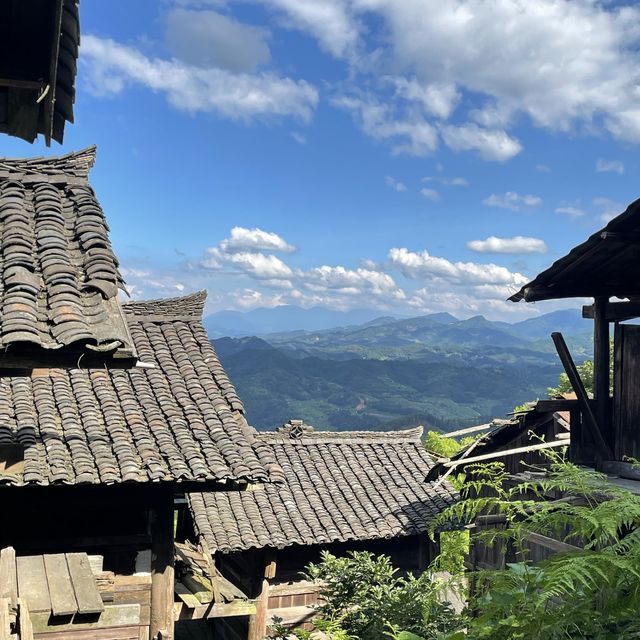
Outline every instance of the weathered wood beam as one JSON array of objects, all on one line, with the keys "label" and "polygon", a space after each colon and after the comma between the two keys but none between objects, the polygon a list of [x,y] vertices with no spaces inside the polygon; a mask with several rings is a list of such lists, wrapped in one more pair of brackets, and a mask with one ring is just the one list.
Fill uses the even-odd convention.
[{"label": "weathered wood beam", "polygon": [[493,425],[493,423],[488,423],[484,424],[478,425],[472,427],[464,428],[459,430],[448,432],[441,434],[444,437],[453,438],[490,429]]},{"label": "weathered wood beam", "polygon": [[261,581],[261,588],[258,596],[255,600],[256,608],[256,613],[250,617],[249,622],[248,640],[262,640],[266,636],[268,624],[268,608],[270,580],[274,578],[276,573],[276,557],[275,550],[269,549],[265,549],[264,554],[264,570]]},{"label": "weathered wood beam", "polygon": [[551,336],[559,356],[573,389],[577,396],[580,406],[582,414],[589,427],[596,445],[596,449],[595,454],[598,459],[611,459],[613,456],[611,449],[603,436],[591,407],[587,393],[574,363],[562,334],[558,332],[553,332]]},{"label": "weathered wood beam", "polygon": [[[621,302],[609,302],[605,314],[606,321],[613,322],[623,321],[635,318],[640,317],[640,301],[623,301]],[[588,319],[594,319],[595,312],[594,305],[585,305],[582,309],[582,317]]]},{"label": "weathered wood beam", "polygon": [[152,575],[150,621],[150,640],[172,640],[174,636],[174,548],[173,522],[174,516],[172,489],[168,488],[162,491],[155,500],[151,514],[150,528],[152,541],[151,546],[152,558],[151,565]]},{"label": "weathered wood beam", "polygon": [[599,297],[594,300],[594,398],[596,405],[595,411],[597,422],[604,439],[611,445],[611,429],[609,416],[610,396],[610,346],[609,323],[607,319],[608,298]]},{"label": "weathered wood beam", "polygon": [[552,551],[558,553],[563,553],[579,551],[583,551],[582,548],[534,532],[526,532],[525,539],[528,542]]},{"label": "weathered wood beam", "polygon": [[[544,399],[538,401],[536,404],[536,410],[542,412],[570,411],[581,405],[577,399]],[[596,406],[593,400],[589,399],[589,405]]]},{"label": "weathered wood beam", "polygon": [[200,604],[194,607],[190,607],[183,602],[174,603],[174,614],[175,620],[190,620],[255,615],[257,610],[255,602],[250,600],[239,600],[227,603],[220,603]]}]

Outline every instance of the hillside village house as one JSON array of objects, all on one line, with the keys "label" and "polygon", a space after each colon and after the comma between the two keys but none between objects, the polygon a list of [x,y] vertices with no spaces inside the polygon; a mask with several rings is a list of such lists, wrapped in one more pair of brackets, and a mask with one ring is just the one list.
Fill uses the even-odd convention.
[{"label": "hillside village house", "polygon": [[456,499],[456,493],[447,482],[436,484],[424,480],[434,463],[421,442],[422,429],[386,432],[317,432],[300,421],[292,421],[274,432],[263,432],[258,435],[259,445],[267,447],[281,471],[278,478],[283,484],[265,484],[245,492],[193,492],[188,495],[190,521],[185,522],[178,531],[187,537],[193,536],[212,553],[221,572],[256,600],[256,616],[217,621],[216,630],[224,629],[225,635],[211,637],[262,639],[274,615],[293,628],[303,626],[314,616],[320,586],[305,581],[301,574],[309,563],[318,561],[323,549],[342,556],[349,550],[365,550],[389,555],[400,571],[422,573],[434,558],[436,550],[426,533],[432,520]]},{"label": "hillside village house", "polygon": [[0,131],[33,142],[41,133],[49,146],[52,140],[62,143],[66,122],[73,122],[73,106],[75,99],[75,82],[80,34],[78,0],[4,0],[0,5]]}]

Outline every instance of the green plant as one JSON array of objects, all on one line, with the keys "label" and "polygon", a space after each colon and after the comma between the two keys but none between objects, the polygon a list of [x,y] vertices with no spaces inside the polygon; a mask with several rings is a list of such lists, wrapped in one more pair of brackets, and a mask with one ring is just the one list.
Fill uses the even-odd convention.
[{"label": "green plant", "polygon": [[431,580],[430,574],[426,573],[419,577],[400,577],[387,556],[376,556],[368,552],[351,552],[345,557],[337,557],[327,552],[323,552],[320,563],[308,566],[307,571],[309,579],[324,581],[322,594],[326,601],[320,610],[321,619],[316,625],[319,629],[323,623],[336,622],[346,634],[359,640],[382,640],[389,637],[390,630],[395,631],[405,630],[428,639],[435,639],[438,633],[455,626],[457,619],[451,607],[440,598],[441,585]]},{"label": "green plant", "polygon": [[[464,499],[452,507],[433,526],[446,522],[471,523],[480,515],[503,515],[506,527],[487,529],[473,536],[475,542],[490,545],[497,544],[512,551],[515,562],[509,563],[504,570],[480,571],[474,577],[477,588],[469,606],[476,614],[444,637],[448,640],[476,639],[509,640],[542,638],[553,640],[576,638],[595,640],[640,638],[640,622],[636,613],[640,598],[640,497],[613,485],[601,474],[579,468],[563,459],[562,453],[550,451],[547,455],[549,466],[547,475],[539,480],[506,487],[506,473],[499,463],[475,466],[463,490]],[[530,560],[526,541],[531,533],[543,534],[576,546],[578,550],[554,555],[535,566]],[[547,500],[550,495],[564,495],[563,499]]]},{"label": "green plant", "polygon": [[457,440],[439,432],[431,430],[427,433],[425,441],[425,448],[431,453],[444,457],[450,458],[463,448],[473,443],[478,437],[470,436]]}]

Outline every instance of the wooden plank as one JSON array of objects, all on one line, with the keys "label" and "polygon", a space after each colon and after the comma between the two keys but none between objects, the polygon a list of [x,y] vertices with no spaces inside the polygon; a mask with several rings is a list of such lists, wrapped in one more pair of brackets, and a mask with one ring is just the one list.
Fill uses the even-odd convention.
[{"label": "wooden plank", "polygon": [[266,549],[263,556],[264,560],[264,568],[260,595],[256,599],[256,614],[251,616],[249,622],[248,636],[247,640],[262,640],[266,635],[268,623],[267,619],[270,579],[275,577],[276,571],[275,550]]},{"label": "wooden plank", "polygon": [[113,627],[128,627],[140,624],[140,605],[120,605],[116,606],[110,605],[103,612],[98,619],[92,618],[86,621],[78,621],[77,615],[72,623],[64,624],[49,625],[50,619],[49,615],[42,613],[32,613],[31,618],[34,634],[35,635],[55,630],[57,632],[69,632],[74,631],[73,639],[76,637],[74,632],[79,631],[106,629]]},{"label": "wooden plank", "polygon": [[0,640],[11,640],[10,611],[11,602],[9,598],[0,598]]},{"label": "wooden plank", "polygon": [[594,397],[596,405],[595,411],[597,422],[604,439],[611,447],[612,441],[610,413],[610,347],[609,324],[606,315],[608,304],[608,298],[595,298],[594,305]]},{"label": "wooden plank", "polygon": [[68,615],[73,615],[79,610],[70,576],[66,558],[64,554],[49,554],[44,556],[44,562],[51,601],[52,613],[55,616]]},{"label": "wooden plank", "polygon": [[469,464],[522,453],[526,453],[539,450],[564,446],[569,445],[565,438],[562,440],[557,440],[510,449],[464,458],[449,461],[442,463],[442,467],[453,468],[465,464]]},{"label": "wooden plank", "polygon": [[43,557],[41,556],[22,556],[17,558],[16,563],[17,567],[18,589],[19,597],[25,599],[31,613],[46,613],[48,616],[51,612],[51,603]]},{"label": "wooden plank", "polygon": [[33,630],[31,620],[31,615],[27,603],[24,599],[20,598],[18,600],[19,621],[20,633],[20,640],[34,640]]},{"label": "wooden plank", "polygon": [[87,554],[85,553],[68,553],[66,558],[75,596],[77,602],[79,614],[91,614],[102,613],[105,609],[102,599],[96,585]]},{"label": "wooden plank", "polygon": [[556,552],[567,552],[584,551],[581,548],[537,533],[528,532],[526,536],[526,541]]},{"label": "wooden plank", "polygon": [[611,450],[604,438],[591,408],[585,388],[581,380],[562,334],[558,332],[553,332],[551,336],[561,361],[574,391],[580,403],[582,413],[586,421],[589,426],[596,445],[595,455],[596,459],[612,459],[613,455]]},{"label": "wooden plank", "polygon": [[268,623],[275,617],[282,618],[282,625],[295,626],[311,621],[318,612],[316,607],[308,605],[301,606],[273,609],[268,610]]},{"label": "wooden plank", "polygon": [[190,608],[194,608],[198,607],[201,603],[195,595],[184,585],[180,582],[176,581],[174,587],[175,593],[179,598],[186,606]]},{"label": "wooden plank", "polygon": [[317,583],[305,580],[301,580],[293,583],[286,583],[271,585],[269,589],[269,597],[283,596],[298,595],[303,594],[316,593],[322,590],[323,586]]},{"label": "wooden plank", "polygon": [[17,602],[18,596],[17,582],[16,563],[15,551],[13,547],[6,547],[0,551],[0,598],[8,598],[13,606]]},{"label": "wooden plank", "polygon": [[[73,631],[71,635],[68,631],[58,631],[39,633],[34,640],[142,640],[140,639],[149,640],[148,633],[148,628],[135,625],[124,627],[117,627],[110,629],[98,629],[79,631]],[[146,636],[140,635],[140,629],[146,631]]]},{"label": "wooden plank", "polygon": [[174,610],[175,620],[191,620],[217,618],[255,615],[257,611],[255,601],[236,601],[231,603],[217,604],[200,604],[192,609],[182,602],[174,603]]},{"label": "wooden plank", "polygon": [[212,602],[214,599],[214,595],[209,583],[202,577],[198,576],[185,575],[181,579],[182,582],[187,588],[201,604],[206,604]]}]

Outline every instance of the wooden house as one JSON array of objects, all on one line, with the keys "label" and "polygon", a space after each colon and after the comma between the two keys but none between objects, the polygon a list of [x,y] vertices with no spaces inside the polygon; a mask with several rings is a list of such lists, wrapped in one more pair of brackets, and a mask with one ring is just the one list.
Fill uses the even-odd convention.
[{"label": "wooden house", "polygon": [[[30,608],[32,584],[49,585],[36,590],[37,638],[47,639],[173,639],[174,607],[174,512],[176,499],[188,491],[243,490],[250,484],[266,481],[279,470],[270,448],[245,421],[243,405],[224,372],[201,323],[205,292],[186,297],[122,305],[134,347],[150,368],[116,369],[79,369],[35,368],[29,376],[0,377],[0,503],[3,513],[0,531],[0,548],[12,547],[17,557],[17,596]],[[58,590],[49,578],[61,575],[68,588],[77,586],[71,564],[80,562],[79,553],[83,562],[100,557],[94,589],[84,580],[88,593],[100,592],[105,609],[91,613],[81,609],[76,590],[76,610],[58,609]],[[0,564],[0,600],[11,597],[11,581],[6,578],[7,565]],[[53,574],[46,568],[55,563]]]},{"label": "wooden house", "polygon": [[108,366],[129,367],[136,364],[137,355],[117,297],[124,284],[109,240],[108,229],[104,214],[87,178],[95,160],[95,146],[84,150],[59,157],[27,159],[0,159],[0,375],[11,375],[13,369],[27,370],[44,366],[83,367]]},{"label": "wooden house", "polygon": [[313,616],[318,599],[319,586],[302,580],[301,573],[309,563],[318,561],[323,549],[339,555],[351,550],[365,550],[390,556],[395,566],[406,572],[423,572],[435,555],[426,533],[430,521],[456,499],[456,493],[446,481],[436,488],[424,479],[434,463],[421,442],[422,428],[393,432],[317,432],[300,421],[292,421],[275,432],[259,433],[258,440],[269,449],[281,471],[282,484],[260,485],[247,492],[190,492],[188,498],[191,522],[182,523],[178,532],[185,537],[195,535],[200,543],[209,549],[222,573],[245,592],[256,598],[256,616],[235,619],[235,625],[226,620],[223,637],[261,639],[274,615],[293,627],[303,625]]},{"label": "wooden house", "polygon": [[[640,201],[636,200],[622,213],[539,275],[510,298],[513,302],[571,298],[593,298],[593,304],[583,307],[583,316],[594,320],[594,387],[593,400],[587,394],[576,372],[573,361],[560,333],[551,334],[557,349],[578,400],[559,401],[556,408],[571,411],[571,436],[570,457],[574,462],[595,465],[601,470],[638,477],[637,473],[625,459],[640,458],[640,397],[640,324],[633,321],[640,317]],[[610,338],[614,339],[614,376],[610,381]]]},{"label": "wooden house", "polygon": [[75,82],[80,34],[78,0],[3,0],[0,4],[0,131],[33,142],[40,133],[48,146],[52,139],[62,143],[66,122],[73,122],[73,106],[75,99]]}]

